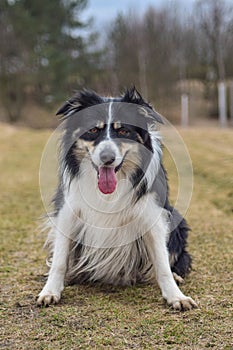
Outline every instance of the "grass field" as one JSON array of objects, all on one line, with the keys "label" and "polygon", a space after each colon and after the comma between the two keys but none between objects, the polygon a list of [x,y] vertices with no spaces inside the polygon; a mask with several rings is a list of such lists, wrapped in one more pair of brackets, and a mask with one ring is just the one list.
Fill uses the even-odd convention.
[{"label": "grass field", "polygon": [[1,165],[0,178],[0,186],[1,200],[0,204],[1,254],[1,349],[164,349],[233,349],[233,272],[233,131],[223,131],[215,129],[188,129],[181,132],[192,158],[194,171],[194,191],[187,218],[192,229],[189,241],[189,250],[193,256],[193,271],[181,289],[199,303],[199,308],[188,312],[174,312],[165,305],[157,286],[138,286],[130,288],[91,286],[70,286],[65,289],[61,304],[47,308],[37,308],[35,302],[36,296],[44,284],[45,262],[45,253],[42,248],[46,236],[36,231],[36,220],[43,212],[38,183],[38,170],[42,151],[50,132],[19,129],[0,124],[0,161]]}]

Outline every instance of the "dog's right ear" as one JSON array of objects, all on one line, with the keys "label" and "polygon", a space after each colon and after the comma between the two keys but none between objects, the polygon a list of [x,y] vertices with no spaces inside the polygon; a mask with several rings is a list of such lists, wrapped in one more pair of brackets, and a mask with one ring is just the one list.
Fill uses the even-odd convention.
[{"label": "dog's right ear", "polygon": [[63,107],[60,107],[56,114],[57,115],[64,115],[68,114],[68,112],[72,109],[72,105],[69,101],[69,100],[65,102],[62,106]]},{"label": "dog's right ear", "polygon": [[93,91],[91,90],[82,90],[84,91],[77,92],[75,95],[65,102],[63,106],[57,111],[56,115],[62,115],[65,117],[72,113],[74,113],[86,108],[94,105],[103,103],[104,99]]}]

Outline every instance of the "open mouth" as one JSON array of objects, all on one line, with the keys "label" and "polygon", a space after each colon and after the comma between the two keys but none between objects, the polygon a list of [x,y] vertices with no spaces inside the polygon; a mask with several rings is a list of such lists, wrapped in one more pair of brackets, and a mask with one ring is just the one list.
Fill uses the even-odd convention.
[{"label": "open mouth", "polygon": [[116,188],[117,184],[117,179],[116,174],[121,168],[123,164],[125,158],[128,152],[126,152],[120,164],[115,167],[113,166],[109,166],[103,165],[99,167],[93,162],[92,163],[93,166],[97,172],[98,180],[98,187],[101,192],[105,194],[110,194],[114,192]]},{"label": "open mouth", "polygon": [[116,171],[117,170],[113,167],[102,166],[98,168],[98,186],[100,191],[105,194],[110,194],[114,192],[115,191],[117,184]]},{"label": "open mouth", "polygon": [[120,169],[123,163],[124,158],[121,163],[116,167],[115,168],[112,166],[101,166],[98,168],[93,162],[93,165],[97,172],[98,178],[98,187],[101,192],[105,194],[110,194],[114,192],[116,188],[117,184],[117,181],[116,174]]}]

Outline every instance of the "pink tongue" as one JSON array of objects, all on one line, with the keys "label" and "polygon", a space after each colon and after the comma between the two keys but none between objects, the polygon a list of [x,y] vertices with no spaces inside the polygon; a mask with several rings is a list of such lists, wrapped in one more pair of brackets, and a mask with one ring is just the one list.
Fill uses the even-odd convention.
[{"label": "pink tongue", "polygon": [[114,192],[115,189],[117,184],[117,181],[114,169],[113,167],[100,167],[99,170],[98,186],[101,192],[105,194],[109,194],[113,192]]}]

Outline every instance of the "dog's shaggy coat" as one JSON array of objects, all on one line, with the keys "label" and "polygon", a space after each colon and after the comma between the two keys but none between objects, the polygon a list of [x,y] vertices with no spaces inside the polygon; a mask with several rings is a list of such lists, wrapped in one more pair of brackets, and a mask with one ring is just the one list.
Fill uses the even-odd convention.
[{"label": "dog's shaggy coat", "polygon": [[65,280],[69,283],[92,282],[97,281],[109,284],[131,285],[136,283],[157,281],[164,297],[174,309],[190,309],[196,306],[195,302],[181,292],[176,282],[181,282],[191,268],[191,259],[186,249],[188,232],[188,227],[184,219],[169,203],[166,173],[162,164],[162,151],[160,138],[157,128],[157,123],[162,123],[162,119],[134,88],[118,98],[110,98],[102,97],[91,91],[81,91],[65,103],[58,113],[64,115],[64,129],[60,147],[59,172],[59,185],[53,202],[55,211],[47,217],[47,225],[49,232],[47,243],[49,254],[48,260],[50,269],[47,282],[40,294],[37,301],[39,305],[57,303],[60,299]]}]

